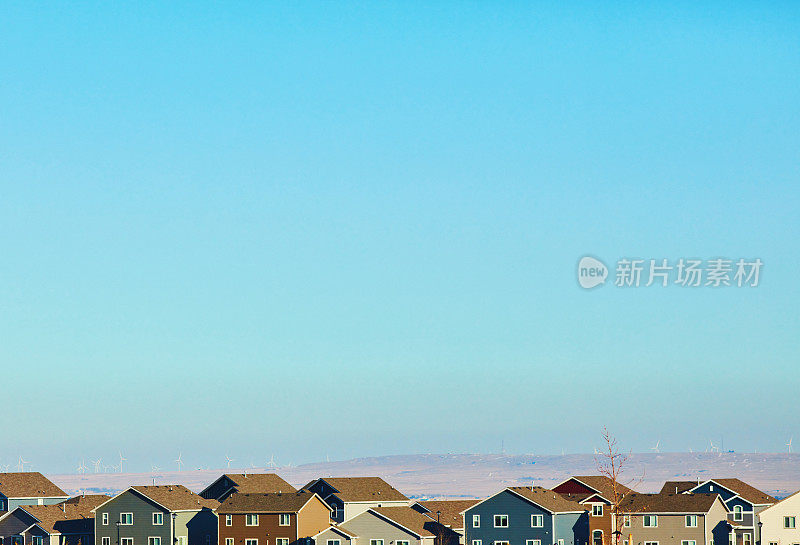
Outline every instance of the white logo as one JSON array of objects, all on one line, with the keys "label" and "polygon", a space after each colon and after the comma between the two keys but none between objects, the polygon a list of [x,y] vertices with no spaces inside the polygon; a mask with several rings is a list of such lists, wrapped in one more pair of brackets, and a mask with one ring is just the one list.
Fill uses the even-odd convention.
[{"label": "white logo", "polygon": [[608,270],[605,264],[598,259],[588,256],[583,256],[578,263],[578,281],[581,287],[586,289],[590,289],[599,285],[604,284],[608,275]]}]

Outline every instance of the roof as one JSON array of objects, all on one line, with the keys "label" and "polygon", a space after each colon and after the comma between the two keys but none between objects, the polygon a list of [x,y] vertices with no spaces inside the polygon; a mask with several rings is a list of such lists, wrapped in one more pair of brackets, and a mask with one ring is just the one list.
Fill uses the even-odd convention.
[{"label": "roof", "polygon": [[330,525],[312,537],[315,538],[327,531],[337,532],[348,538],[353,539],[358,537],[356,534],[343,528],[342,526],[336,525]]},{"label": "roof", "polygon": [[[597,491],[607,499],[609,500],[613,500],[613,482],[611,478],[603,475],[596,475],[592,476],[572,476],[571,479],[574,479],[591,488]],[[630,488],[621,483],[617,482],[616,486],[618,493],[623,494],[633,492]]]},{"label": "roof", "polygon": [[620,505],[620,511],[626,513],[707,513],[720,496],[716,494],[648,494],[632,493],[627,496]]},{"label": "roof", "polygon": [[[436,522],[429,517],[418,512],[410,507],[404,506],[398,506],[396,507],[376,507],[369,510],[396,523],[421,537],[436,537],[433,531],[436,527]],[[443,526],[438,526],[439,529]]]},{"label": "roof", "polygon": [[700,484],[696,481],[666,481],[662,487],[660,494],[679,493],[683,493],[688,491]]},{"label": "roof", "polygon": [[797,491],[784,498],[771,506],[768,507],[764,509],[764,510],[760,512],[763,513],[782,503],[799,494],[800,494],[800,491]]},{"label": "roof", "polygon": [[297,492],[283,493],[239,493],[229,496],[217,509],[217,513],[296,513],[310,500],[317,495],[308,491],[302,490]]},{"label": "roof", "polygon": [[596,501],[588,503],[601,503],[610,504],[611,502],[603,496],[598,493],[558,493],[563,497],[568,500],[580,503],[595,497]]},{"label": "roof", "polygon": [[736,478],[715,478],[710,480],[734,492],[747,501],[755,505],[775,504],[777,499]]},{"label": "roof", "polygon": [[438,522],[451,528],[458,529],[464,528],[464,522],[463,511],[481,501],[477,499],[463,499],[461,500],[448,500],[420,501],[416,503],[429,511],[428,516],[433,520],[437,520],[437,512],[441,512],[438,516]]},{"label": "roof", "polygon": [[327,478],[317,479],[308,483],[302,488],[307,489],[317,481],[322,480],[327,483],[336,490],[336,496],[345,502],[391,501],[408,501],[409,499],[403,494],[379,477],[329,477]]},{"label": "roof", "polygon": [[68,497],[68,494],[61,489],[39,472],[18,472],[16,473],[0,473],[0,493],[8,498],[56,497]]},{"label": "roof", "polygon": [[296,492],[294,487],[278,475],[274,473],[229,474],[227,473],[223,475],[235,483],[238,492],[253,493],[274,493],[281,492],[283,493]]},{"label": "roof", "polygon": [[182,485],[158,485],[156,486],[132,486],[130,488],[142,494],[148,498],[171,511],[192,510],[199,510],[203,508],[214,509],[220,505],[216,500],[208,499],[201,497]]},{"label": "roof", "polygon": [[76,497],[57,504],[47,505],[27,505],[18,507],[40,521],[38,525],[49,534],[83,534],[93,531],[94,515],[91,510],[110,499],[107,495],[90,495]]},{"label": "roof", "polygon": [[574,501],[567,499],[560,494],[544,488],[535,486],[536,487],[509,487],[506,489],[515,493],[523,497],[553,513],[564,512],[580,512],[585,511],[584,506]]}]

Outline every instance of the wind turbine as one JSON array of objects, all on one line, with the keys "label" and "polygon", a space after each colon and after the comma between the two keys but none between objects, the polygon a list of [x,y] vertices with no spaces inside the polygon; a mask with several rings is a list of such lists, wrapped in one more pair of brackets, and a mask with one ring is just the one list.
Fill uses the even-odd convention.
[{"label": "wind turbine", "polygon": [[659,447],[660,445],[660,438],[655,445],[654,447],[651,447],[651,451],[652,450],[656,453],[660,453]]},{"label": "wind turbine", "polygon": [[122,455],[121,451],[119,451],[119,472],[122,473],[123,471],[123,463],[128,460]]},{"label": "wind turbine", "polygon": [[24,460],[24,458],[20,455],[18,459],[18,471],[20,472],[24,472],[24,468],[25,464],[30,462]]},{"label": "wind turbine", "polygon": [[98,458],[97,460],[90,460],[91,464],[92,462],[94,466],[94,472],[99,474],[100,470],[100,465],[102,461],[102,458]]},{"label": "wind turbine", "polygon": [[278,467],[275,461],[275,457],[272,453],[270,460],[267,462],[266,467],[270,469],[277,469]]},{"label": "wind turbine", "polygon": [[231,459],[227,454],[225,457],[227,465],[227,468],[230,469],[231,465],[231,463],[235,460]]},{"label": "wind turbine", "polygon": [[85,473],[86,469],[87,469],[84,464],[83,460],[82,459],[77,468],[77,473],[81,474]]},{"label": "wind turbine", "polygon": [[179,453],[179,455],[177,459],[174,461],[177,463],[179,473],[182,469],[183,464],[182,457],[182,453]]},{"label": "wind turbine", "polygon": [[790,438],[786,445],[787,447],[787,454],[791,454],[792,450],[792,445],[793,437],[790,437]]}]

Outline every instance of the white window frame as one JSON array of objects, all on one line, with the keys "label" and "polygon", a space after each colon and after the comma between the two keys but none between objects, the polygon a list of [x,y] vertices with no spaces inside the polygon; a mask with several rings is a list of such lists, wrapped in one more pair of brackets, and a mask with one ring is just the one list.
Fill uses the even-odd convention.
[{"label": "white window frame", "polygon": [[[147,543],[149,545],[162,545],[162,541],[160,536],[148,536]],[[157,539],[157,544],[156,542]]]},{"label": "white window frame", "polygon": [[643,545],[659,545],[659,542],[657,541],[645,541],[644,540]]},{"label": "white window frame", "polygon": [[[120,521],[120,526],[129,526],[134,524],[134,514],[130,512],[121,512],[120,514],[119,523]],[[130,523],[126,522],[123,522],[123,518],[127,519],[127,515],[130,515]]]},{"label": "white window frame", "polygon": [[[603,505],[601,504],[592,504],[592,516],[597,517],[602,517],[603,515]],[[599,510],[599,513],[595,512]]]},{"label": "white window frame", "polygon": [[472,524],[473,528],[479,528],[480,526],[480,515],[476,514],[472,516]]},{"label": "white window frame", "polygon": [[109,523],[109,514],[108,512],[104,512],[101,517],[102,525],[108,525]]},{"label": "white window frame", "polygon": [[120,538],[120,545],[134,545],[134,538],[132,537],[124,537]]},{"label": "white window frame", "polygon": [[44,545],[44,537],[42,536],[32,536],[32,537],[31,541],[32,545]]},{"label": "white window frame", "polygon": [[326,545],[341,545],[341,540],[337,539],[328,539],[326,543]]},{"label": "white window frame", "polygon": [[539,539],[530,539],[526,540],[526,545],[541,545],[541,540]]},{"label": "white window frame", "polygon": [[226,514],[225,517],[225,525],[229,527],[232,526],[233,518],[232,514]]},{"label": "white window frame", "polygon": [[733,509],[733,520],[738,522],[743,521],[743,507],[740,505],[735,505]]},{"label": "white window frame", "polygon": [[632,523],[631,519],[631,515],[627,514],[626,513],[623,517],[623,527],[628,528],[630,528]]},{"label": "white window frame", "polygon": [[410,542],[407,540],[396,540],[395,543],[395,545],[409,545]]},{"label": "white window frame", "polygon": [[543,528],[544,526],[544,515],[540,514],[532,514],[531,517],[531,528]]},{"label": "white window frame", "polygon": [[[245,526],[252,527],[258,526],[259,524],[259,516],[258,514],[248,513],[250,514],[245,514]],[[254,524],[250,522],[254,520]]]},{"label": "white window frame", "polygon": [[101,545],[110,545],[110,537],[102,537],[101,540]]},{"label": "white window frame", "polygon": [[557,541],[557,545],[563,545],[565,544],[565,540],[563,539],[558,539]]},{"label": "white window frame", "polygon": [[698,526],[698,517],[697,515],[693,515],[689,514],[691,515],[685,515],[685,527],[688,528],[697,528]]},{"label": "white window frame", "polygon": [[498,540],[493,542],[493,545],[510,545],[508,540]]},{"label": "white window frame", "polygon": [[482,545],[482,540],[478,539],[475,539],[471,541],[471,545]]},{"label": "white window frame", "polygon": [[163,513],[159,512],[153,512],[152,515],[152,524],[155,525],[163,525]]},{"label": "white window frame", "polygon": [[753,535],[748,532],[742,534],[742,541],[743,545],[752,545],[753,541],[752,536]]},{"label": "white window frame", "polygon": [[[509,516],[506,514],[494,514],[493,517],[494,528],[509,528]],[[498,525],[498,519],[502,520],[506,520],[504,525]]]},{"label": "white window frame", "polygon": [[278,515],[278,522],[279,526],[290,526],[291,522],[291,518],[290,514],[282,513]]},{"label": "white window frame", "polygon": [[258,539],[256,538],[246,538],[245,541],[245,545],[258,545]]},{"label": "white window frame", "polygon": [[234,545],[235,540],[231,537],[226,537],[225,540],[225,545]]},{"label": "white window frame", "polygon": [[681,545],[696,545],[696,540],[681,540]]},{"label": "white window frame", "polygon": [[290,539],[286,538],[279,537],[275,539],[275,544],[278,545],[289,545]]},{"label": "white window frame", "polygon": [[370,545],[384,545],[384,540],[382,539],[371,539],[370,541]]},{"label": "white window frame", "polygon": [[[783,519],[783,528],[786,529],[796,529],[796,517],[794,516],[784,516]],[[791,521],[791,525],[787,524]]]},{"label": "white window frame", "polygon": [[[647,514],[643,516],[643,527],[646,528],[658,528],[658,515]],[[648,526],[647,522],[650,518],[655,523]]]}]

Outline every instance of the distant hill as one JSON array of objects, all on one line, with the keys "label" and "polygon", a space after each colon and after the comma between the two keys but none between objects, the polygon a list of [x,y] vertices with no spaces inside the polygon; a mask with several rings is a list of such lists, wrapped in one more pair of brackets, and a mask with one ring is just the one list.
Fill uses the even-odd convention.
[{"label": "distant hill", "polygon": [[[415,497],[484,497],[504,487],[515,485],[537,485],[550,488],[573,474],[596,474],[595,456],[586,454],[548,455],[454,454],[421,454],[360,458],[343,461],[315,463],[270,471],[265,468],[197,470],[193,471],[119,474],[52,475],[52,480],[68,492],[75,493],[81,490],[106,493],[121,490],[131,485],[171,483],[180,483],[198,492],[223,472],[252,473],[276,472],[293,485],[300,486],[318,476],[381,476],[407,495]],[[658,491],[665,480],[702,480],[713,477],[738,477],[775,496],[782,497],[800,489],[800,454],[755,453],[633,453],[623,480],[639,492]]]}]

